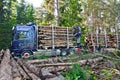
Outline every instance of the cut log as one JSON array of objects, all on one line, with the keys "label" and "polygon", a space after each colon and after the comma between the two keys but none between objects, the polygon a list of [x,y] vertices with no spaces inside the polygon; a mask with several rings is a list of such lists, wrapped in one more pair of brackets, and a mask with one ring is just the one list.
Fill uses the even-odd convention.
[{"label": "cut log", "polygon": [[[28,72],[26,71],[26,69],[24,69],[25,68],[15,61],[14,58],[11,58],[11,66],[12,66],[13,80],[17,80],[18,79],[18,80],[31,80],[32,79],[30,75],[28,75]],[[36,78],[35,80],[37,80]],[[26,73],[27,72],[27,73]],[[34,80],[34,79],[33,79]]]},{"label": "cut log", "polygon": [[0,65],[2,60],[4,55],[4,50],[1,50],[0,53]]},{"label": "cut log", "polygon": [[[24,60],[21,60],[19,59],[17,62],[25,66],[24,67],[26,67],[26,69],[28,69],[31,73],[34,73],[31,75],[33,77],[32,75],[35,74],[34,76],[36,76],[39,77],[41,80],[45,80],[46,78],[53,78],[53,77],[56,77],[56,75],[52,74],[47,71],[43,70],[41,68],[38,69],[37,67],[34,66],[25,62]],[[48,74],[45,74],[47,72]],[[29,72],[27,72],[28,74]],[[24,68],[25,69],[25,68]],[[49,75],[50,74],[50,75]],[[33,79],[32,79],[33,80]]]},{"label": "cut log", "polygon": [[0,80],[13,80],[12,77],[12,73],[10,63],[10,51],[7,49],[3,57],[3,59],[0,66]]},{"label": "cut log", "polygon": [[46,63],[50,63],[51,61],[56,63],[57,62],[64,62],[70,60],[76,59],[80,57],[79,56],[75,57],[77,56],[71,58],[69,57],[58,57],[45,59],[37,60],[31,60],[27,61],[27,63],[32,64],[37,64]]},{"label": "cut log", "polygon": [[72,28],[62,27],[59,28],[55,27],[39,27],[38,36],[39,41],[38,39],[39,43],[40,48],[41,47],[46,46],[52,47],[52,40],[53,42],[52,38],[53,34],[51,33],[54,33],[54,45],[57,47],[61,47],[59,46],[63,47],[67,46],[67,34],[68,36],[67,32],[67,28],[69,32],[68,31],[69,35],[69,42],[71,46],[73,46],[72,39],[73,39]]},{"label": "cut log", "polygon": [[18,79],[19,77],[19,80],[21,76],[19,70],[18,69],[18,65],[16,64],[16,60],[15,62],[13,58],[11,59],[11,63],[12,71],[13,79]]},{"label": "cut log", "polygon": [[74,64],[80,64],[81,66],[87,64],[89,64],[101,61],[102,59],[103,61],[103,57],[99,57],[97,58],[85,60],[81,60],[77,62],[72,62],[74,63],[70,62],[72,63],[61,63],[49,64],[42,64],[36,66],[38,67],[43,67],[56,66],[70,66]]},{"label": "cut log", "polygon": [[17,62],[27,75],[31,80],[42,80],[40,79],[44,80],[42,76],[42,74],[40,74],[40,69],[39,69],[32,65],[28,64],[26,64],[26,62],[24,60],[16,59]]},{"label": "cut log", "polygon": [[45,79],[48,80],[65,80],[63,76],[62,75],[58,75],[60,76],[57,76],[53,78]]},{"label": "cut log", "polygon": [[53,78],[57,76],[51,73],[47,70],[43,68],[41,70],[45,80],[47,78]]},{"label": "cut log", "polygon": [[[20,77],[19,78],[21,78],[23,80],[30,79],[28,76],[20,66],[17,62],[16,66],[17,66],[18,73],[19,71]],[[14,77],[14,79],[15,79],[19,77]]]},{"label": "cut log", "polygon": [[72,69],[72,66],[59,66],[55,67],[51,66],[53,67],[46,67],[48,68],[45,67],[46,70],[53,74],[58,75],[59,75],[60,72]]},{"label": "cut log", "polygon": [[[107,44],[107,46],[112,47],[117,47],[117,45],[120,45],[119,40],[120,42],[120,38],[116,37],[119,36],[120,36],[120,35],[112,34],[106,34],[106,38],[107,38],[105,41],[104,37],[105,39],[105,35],[103,34],[98,34],[98,38],[100,38],[98,40],[99,44],[97,44],[97,39],[96,34],[93,34],[93,41],[95,45],[95,46],[99,45],[103,46]],[[88,35],[87,35],[85,40],[87,41],[85,41],[87,45],[92,46],[94,44],[91,44],[90,34]]]}]

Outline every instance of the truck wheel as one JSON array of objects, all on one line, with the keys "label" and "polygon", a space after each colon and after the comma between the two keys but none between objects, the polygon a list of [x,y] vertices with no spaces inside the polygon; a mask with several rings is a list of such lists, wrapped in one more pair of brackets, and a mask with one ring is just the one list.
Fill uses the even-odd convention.
[{"label": "truck wheel", "polygon": [[63,56],[67,55],[67,53],[66,49],[63,49],[61,52],[62,57]]},{"label": "truck wheel", "polygon": [[56,55],[60,55],[61,51],[62,50],[58,49],[56,51]]},{"label": "truck wheel", "polygon": [[75,53],[75,50],[72,48],[73,49],[69,49],[69,54],[71,55]]},{"label": "truck wheel", "polygon": [[28,50],[24,51],[23,51],[21,55],[22,58],[28,58],[33,55],[33,52]]}]

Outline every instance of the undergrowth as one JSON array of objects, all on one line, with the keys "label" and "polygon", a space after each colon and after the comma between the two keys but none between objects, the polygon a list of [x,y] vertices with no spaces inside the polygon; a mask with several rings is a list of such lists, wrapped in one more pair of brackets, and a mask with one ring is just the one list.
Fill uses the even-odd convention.
[{"label": "undergrowth", "polygon": [[82,68],[81,68],[79,64],[75,64],[74,66],[73,64],[73,69],[69,70],[66,71],[61,74],[65,77],[65,80],[88,80],[86,78],[86,74]]},{"label": "undergrowth", "polygon": [[[68,70],[62,73],[62,74],[65,78],[65,80],[97,80],[95,76],[94,75],[93,73],[92,75],[92,69],[91,69],[88,67],[82,68],[82,66],[81,68],[79,64],[75,64],[71,66],[74,67],[70,70]],[[84,69],[85,69],[85,70],[84,71]]]}]

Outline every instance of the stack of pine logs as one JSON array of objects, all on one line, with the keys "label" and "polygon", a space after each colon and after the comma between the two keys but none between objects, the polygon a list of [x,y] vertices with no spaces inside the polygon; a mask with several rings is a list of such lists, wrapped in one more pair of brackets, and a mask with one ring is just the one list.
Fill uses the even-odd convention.
[{"label": "stack of pine logs", "polygon": [[73,59],[72,60],[80,58],[79,56],[73,57],[72,58],[67,57],[58,57],[45,59],[39,60],[26,60],[13,57],[11,55],[9,51],[10,50],[5,50],[7,51],[1,51],[0,54],[0,80],[65,80],[63,76],[59,73],[61,72],[69,69],[72,69],[72,66],[70,65],[76,64],[80,64],[81,66],[90,64],[94,63],[99,62],[104,59],[101,57],[90,59],[85,60],[81,60],[73,62],[69,62],[69,60]]},{"label": "stack of pine logs", "polygon": [[[65,46],[63,47],[67,46],[67,41],[68,43],[67,35],[69,39],[69,45],[72,46],[73,44],[72,40],[73,40],[72,28],[68,28],[68,36],[67,33],[67,27],[39,27],[38,30],[39,28],[38,33],[38,38],[39,48],[44,47],[52,47],[53,43],[53,39],[54,39],[54,43],[55,47],[59,47],[62,46],[60,47]],[[54,34],[54,38],[53,36]]]},{"label": "stack of pine logs", "polygon": [[[118,35],[118,40],[117,40],[117,35],[116,34],[106,34],[106,38],[104,34],[98,34],[98,35],[97,34],[92,34],[92,36],[91,36],[91,34],[90,34],[85,37],[85,41],[88,46],[98,46],[99,45],[99,46],[106,46],[106,47],[116,47],[117,45],[120,46],[120,35]],[[118,44],[117,44],[118,41]],[[92,40],[94,40],[92,41]],[[91,38],[92,37],[92,38]]]},{"label": "stack of pine logs", "polygon": [[55,75],[44,69],[41,69],[39,66],[39,68],[26,62],[26,60],[21,59],[17,58],[13,58],[11,55],[9,50],[4,51],[6,52],[2,51],[0,53],[0,80],[50,80],[54,79],[54,78],[58,80],[63,80],[61,79],[60,79]]}]

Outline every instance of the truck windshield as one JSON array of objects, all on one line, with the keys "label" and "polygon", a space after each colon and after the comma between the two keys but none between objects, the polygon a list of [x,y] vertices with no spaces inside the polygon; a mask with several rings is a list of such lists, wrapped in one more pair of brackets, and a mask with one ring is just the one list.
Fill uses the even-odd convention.
[{"label": "truck windshield", "polygon": [[27,38],[27,32],[25,31],[19,31],[21,32],[17,32],[15,36],[15,38],[16,40],[20,40],[26,38]]}]

